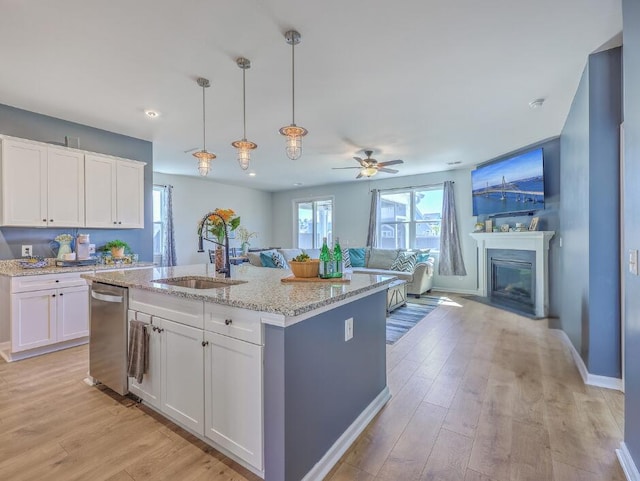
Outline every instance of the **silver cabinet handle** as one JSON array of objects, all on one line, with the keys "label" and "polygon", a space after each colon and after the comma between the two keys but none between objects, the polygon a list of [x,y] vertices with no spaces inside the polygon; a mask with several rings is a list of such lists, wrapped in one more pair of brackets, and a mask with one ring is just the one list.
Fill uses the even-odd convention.
[{"label": "silver cabinet handle", "polygon": [[122,303],[123,301],[123,296],[117,296],[109,295],[97,292],[92,290],[91,292],[91,296],[96,299],[99,300],[107,302],[118,303]]}]

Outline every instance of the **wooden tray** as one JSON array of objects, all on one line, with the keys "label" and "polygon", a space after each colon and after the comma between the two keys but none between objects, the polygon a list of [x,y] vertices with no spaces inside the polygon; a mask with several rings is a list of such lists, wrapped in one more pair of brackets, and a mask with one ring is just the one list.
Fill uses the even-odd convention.
[{"label": "wooden tray", "polygon": [[337,278],[332,278],[324,279],[319,277],[305,278],[301,278],[293,276],[286,276],[288,277],[281,278],[281,282],[286,283],[302,282],[313,283],[319,283],[317,282],[326,283],[349,283],[351,279],[347,277]]}]

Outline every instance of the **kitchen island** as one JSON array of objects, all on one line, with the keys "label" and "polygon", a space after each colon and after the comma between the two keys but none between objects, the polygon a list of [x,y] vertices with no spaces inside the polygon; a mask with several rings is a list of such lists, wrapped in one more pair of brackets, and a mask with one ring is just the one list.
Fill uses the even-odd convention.
[{"label": "kitchen island", "polygon": [[268,481],[321,480],[390,397],[386,382],[386,290],[393,277],[354,273],[348,282],[282,283],[281,278],[292,274],[287,270],[260,268],[248,265],[233,266],[231,279],[214,279],[225,284],[220,288],[198,289],[170,284],[187,279],[209,281],[216,276],[212,265],[196,265],[123,272],[94,273],[82,276],[91,281],[129,288],[129,319],[142,320],[150,326],[150,366],[141,383],[129,378],[129,389],[153,408]]}]

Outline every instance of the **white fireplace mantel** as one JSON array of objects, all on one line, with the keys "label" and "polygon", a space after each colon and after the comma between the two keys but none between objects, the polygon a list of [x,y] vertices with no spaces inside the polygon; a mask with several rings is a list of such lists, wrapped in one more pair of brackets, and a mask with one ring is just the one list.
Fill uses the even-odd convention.
[{"label": "white fireplace mantel", "polygon": [[511,249],[535,251],[536,257],[535,302],[535,317],[545,318],[548,314],[548,257],[549,243],[556,231],[526,231],[522,232],[470,233],[478,245],[478,296],[487,297],[487,249]]}]

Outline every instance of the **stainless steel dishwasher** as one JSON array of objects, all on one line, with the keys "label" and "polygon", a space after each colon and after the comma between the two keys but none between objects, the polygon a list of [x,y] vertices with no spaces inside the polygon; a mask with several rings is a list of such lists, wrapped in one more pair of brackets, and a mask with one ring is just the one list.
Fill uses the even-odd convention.
[{"label": "stainless steel dishwasher", "polygon": [[128,393],[127,368],[127,338],[128,334],[127,323],[128,289],[101,283],[93,282],[91,288],[91,303],[89,354],[89,374],[94,380],[103,384],[119,394],[124,395]]}]

